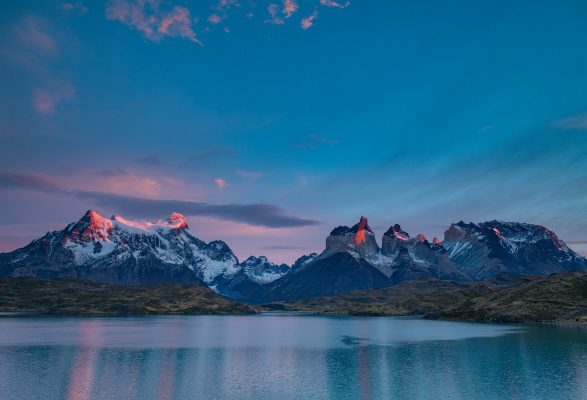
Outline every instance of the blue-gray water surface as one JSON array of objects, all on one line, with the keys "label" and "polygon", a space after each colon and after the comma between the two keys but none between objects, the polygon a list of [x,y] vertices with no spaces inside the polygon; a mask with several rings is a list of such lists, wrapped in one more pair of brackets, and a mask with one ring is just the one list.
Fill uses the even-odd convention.
[{"label": "blue-gray water surface", "polygon": [[578,326],[500,325],[437,321],[409,318],[329,317],[269,313],[250,316],[167,316],[112,318],[53,318],[0,316],[0,400],[49,399],[305,399],[587,399],[587,328]]}]

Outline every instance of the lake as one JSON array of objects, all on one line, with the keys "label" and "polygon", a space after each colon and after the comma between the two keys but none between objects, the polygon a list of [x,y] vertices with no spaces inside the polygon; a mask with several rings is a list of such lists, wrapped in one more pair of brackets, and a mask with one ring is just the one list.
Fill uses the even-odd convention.
[{"label": "lake", "polygon": [[327,317],[288,313],[267,313],[253,316],[164,316],[99,318],[21,317],[6,315],[0,316],[0,399],[259,399],[583,399],[587,398],[587,328],[583,326],[503,325],[423,320],[416,318]]}]

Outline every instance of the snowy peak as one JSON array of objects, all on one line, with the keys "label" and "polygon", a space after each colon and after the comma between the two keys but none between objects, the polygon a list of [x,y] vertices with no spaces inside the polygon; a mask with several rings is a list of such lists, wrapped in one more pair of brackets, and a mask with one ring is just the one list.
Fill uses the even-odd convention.
[{"label": "snowy peak", "polygon": [[187,221],[184,215],[176,212],[174,212],[168,217],[167,221],[170,227],[170,228],[177,229],[189,229],[187,222]]},{"label": "snowy peak", "polygon": [[482,279],[499,273],[534,274],[542,275],[569,270],[587,268],[587,261],[573,251],[552,231],[544,226],[524,223],[493,220],[476,224],[460,222],[451,225],[445,233],[445,240],[442,245],[448,250],[451,259],[475,278]]},{"label": "snowy peak", "polygon": [[264,256],[257,257],[251,256],[241,263],[241,266],[246,276],[253,281],[260,284],[266,284],[274,281],[280,278],[289,272],[290,269],[288,265],[284,264],[278,265],[270,261]]},{"label": "snowy peak", "polygon": [[410,239],[410,235],[406,232],[402,230],[401,226],[398,224],[396,224],[392,226],[384,233],[384,236],[393,237],[397,239],[402,241],[406,241]]},{"label": "snowy peak", "polygon": [[76,241],[82,241],[89,242],[103,240],[108,240],[112,232],[113,225],[111,221],[103,217],[93,210],[88,210],[84,215],[77,223],[71,224],[66,228],[67,238],[70,238]]},{"label": "snowy peak", "polygon": [[293,263],[290,269],[293,271],[298,269],[310,263],[315,260],[318,256],[318,254],[316,253],[312,253],[310,254],[301,256]]},{"label": "snowy peak", "polygon": [[425,235],[420,233],[420,234],[417,235],[416,240],[419,242],[423,242],[427,243],[428,241]]}]

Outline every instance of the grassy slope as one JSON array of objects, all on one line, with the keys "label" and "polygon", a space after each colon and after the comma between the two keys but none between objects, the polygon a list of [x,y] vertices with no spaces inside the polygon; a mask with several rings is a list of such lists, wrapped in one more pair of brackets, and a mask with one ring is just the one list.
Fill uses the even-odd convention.
[{"label": "grassy slope", "polygon": [[447,281],[417,281],[405,282],[393,287],[384,289],[349,293],[333,296],[268,305],[268,308],[282,308],[286,310],[292,310],[344,315],[370,315],[393,316],[422,314],[430,318],[487,321],[512,322],[577,321],[587,322],[587,272],[572,272],[553,275],[541,278],[529,278],[516,285],[505,287],[483,282],[465,284]]},{"label": "grassy slope", "polygon": [[0,311],[9,312],[30,312],[52,314],[91,315],[172,314],[248,314],[256,312],[253,307],[223,298],[207,288],[195,285],[184,286],[180,285],[139,286],[123,286],[65,279],[43,281],[32,278],[0,278]]}]

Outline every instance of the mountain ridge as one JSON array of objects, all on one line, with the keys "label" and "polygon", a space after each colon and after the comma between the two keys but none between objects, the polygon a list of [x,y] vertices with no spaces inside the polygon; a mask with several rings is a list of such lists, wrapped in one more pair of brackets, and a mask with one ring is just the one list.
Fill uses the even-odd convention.
[{"label": "mountain ridge", "polygon": [[251,256],[241,262],[224,241],[217,240],[207,243],[192,235],[185,216],[175,212],[165,219],[154,221],[135,221],[116,216],[106,218],[89,209],[78,221],[68,224],[63,230],[51,232],[21,248],[9,253],[0,253],[0,276],[33,276],[44,279],[65,277],[127,285],[194,284],[208,287],[230,298],[254,302],[290,300],[392,286],[404,281],[421,280],[481,281],[500,274],[521,275],[542,275],[573,270],[587,270],[587,260],[573,251],[552,231],[541,225],[493,220],[476,224],[461,221],[450,225],[441,242],[437,237],[430,242],[422,233],[413,237],[398,224],[391,225],[382,236],[380,246],[365,216],[352,226],[337,226],[326,238],[324,251],[302,256],[291,265],[273,263],[264,256]]}]

